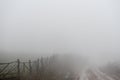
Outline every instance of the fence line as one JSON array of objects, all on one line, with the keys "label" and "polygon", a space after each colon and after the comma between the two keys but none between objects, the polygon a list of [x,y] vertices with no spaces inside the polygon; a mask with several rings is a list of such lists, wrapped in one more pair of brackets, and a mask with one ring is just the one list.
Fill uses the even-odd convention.
[{"label": "fence line", "polygon": [[[31,76],[32,72],[32,65],[33,61],[32,63],[30,59],[28,62],[21,62],[18,58],[17,60],[12,62],[6,63],[0,63],[0,80],[4,79],[5,78],[11,77],[15,77],[18,79],[16,80],[21,80],[21,78],[22,74],[26,72],[27,70],[29,75],[30,74]],[[17,74],[15,76],[11,75],[14,70],[17,70],[13,73]],[[28,64],[28,65],[27,66],[27,64]],[[11,66],[10,67],[10,65],[11,65]],[[12,76],[9,76],[10,75]]]},{"label": "fence line", "polygon": [[[7,63],[0,63],[0,80],[9,80],[6,78],[11,78],[11,80],[75,80],[73,79],[74,77],[74,73],[71,69],[70,71],[71,68],[67,66],[66,67],[65,64],[61,64],[64,65],[64,66],[58,66],[61,65],[60,63],[59,65],[59,60],[57,63],[57,57],[46,57],[48,58],[44,57],[46,58],[41,57],[41,58],[34,61],[28,60],[28,62],[23,62],[19,60],[21,59],[18,59],[15,61]],[[64,76],[67,76],[68,79],[64,79],[67,78]],[[68,75],[68,71],[69,69],[69,73]],[[64,68],[65,67],[67,68]]]},{"label": "fence line", "polygon": [[12,62],[4,63],[0,63],[0,65],[11,64],[16,62],[18,61],[14,61]]}]

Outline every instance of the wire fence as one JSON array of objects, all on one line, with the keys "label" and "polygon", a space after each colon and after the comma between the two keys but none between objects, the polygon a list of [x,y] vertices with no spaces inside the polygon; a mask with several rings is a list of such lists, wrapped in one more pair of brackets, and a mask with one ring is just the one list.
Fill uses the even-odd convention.
[{"label": "wire fence", "polygon": [[[29,75],[30,76],[32,73],[32,67],[35,61],[33,62],[32,63],[30,59],[28,62],[21,62],[18,58],[17,60],[12,62],[6,63],[0,63],[0,80],[4,80],[12,78],[11,79],[13,80],[13,78],[16,80],[23,80],[21,79],[26,77],[27,79]],[[39,63],[35,64],[38,65],[38,64]],[[26,78],[25,80],[27,80]]]},{"label": "wire fence", "polygon": [[0,80],[76,80],[75,77],[76,77],[74,73],[70,67],[72,66],[66,65],[68,63],[60,63],[58,57],[53,56],[51,57],[41,58],[34,61],[28,60],[30,61],[24,62],[23,62],[18,59],[15,61],[7,63],[0,63]]}]

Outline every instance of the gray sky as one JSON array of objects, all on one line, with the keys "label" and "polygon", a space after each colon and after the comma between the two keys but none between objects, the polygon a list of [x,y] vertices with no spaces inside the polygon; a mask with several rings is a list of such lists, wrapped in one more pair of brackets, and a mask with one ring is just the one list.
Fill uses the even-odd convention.
[{"label": "gray sky", "polygon": [[0,0],[0,53],[1,51],[0,55],[1,61],[2,59],[25,58],[35,58],[42,55],[50,55],[53,53],[72,53],[81,54],[87,56],[93,61],[97,61],[102,62],[103,60],[108,61],[115,60],[119,59],[120,55],[120,23],[120,5],[119,7],[120,1],[118,0]]}]

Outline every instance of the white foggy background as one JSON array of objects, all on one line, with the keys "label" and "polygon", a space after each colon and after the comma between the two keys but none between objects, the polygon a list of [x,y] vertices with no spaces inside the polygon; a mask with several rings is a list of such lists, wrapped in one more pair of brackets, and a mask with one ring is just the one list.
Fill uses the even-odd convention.
[{"label": "white foggy background", "polygon": [[1,62],[7,60],[12,61],[10,60],[14,60],[18,58],[23,59],[29,59],[38,58],[41,56],[46,56],[54,54],[61,54],[68,53],[66,54],[72,53],[87,56],[91,62],[93,62],[99,64],[112,61],[119,60],[120,56],[120,5],[119,7],[120,1],[118,0],[0,0],[0,60]]}]

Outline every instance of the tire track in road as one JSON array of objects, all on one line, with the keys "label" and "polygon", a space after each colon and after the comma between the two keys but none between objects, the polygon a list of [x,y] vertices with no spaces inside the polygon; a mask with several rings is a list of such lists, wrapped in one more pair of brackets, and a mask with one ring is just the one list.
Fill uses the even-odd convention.
[{"label": "tire track in road", "polygon": [[81,76],[80,80],[116,80],[106,74],[100,71],[99,69],[95,68],[88,68],[90,69],[86,69]]},{"label": "tire track in road", "polygon": [[94,70],[95,74],[96,74],[100,76],[103,80],[114,80],[114,79],[101,71],[99,69],[95,68],[94,67],[95,72]]}]

